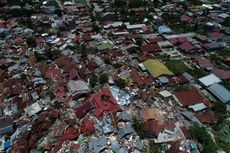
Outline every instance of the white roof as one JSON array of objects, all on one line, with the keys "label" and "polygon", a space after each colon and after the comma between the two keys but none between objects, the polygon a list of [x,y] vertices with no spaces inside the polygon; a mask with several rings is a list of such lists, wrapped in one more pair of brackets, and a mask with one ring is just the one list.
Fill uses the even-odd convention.
[{"label": "white roof", "polygon": [[37,102],[25,108],[24,111],[30,116],[31,116],[41,111],[42,110],[39,104]]},{"label": "white roof", "polygon": [[168,97],[172,96],[172,95],[169,91],[165,90],[162,91],[158,93],[160,94],[160,95],[167,98]]},{"label": "white roof", "polygon": [[146,25],[144,24],[136,24],[134,25],[126,25],[127,27],[127,29],[136,29],[141,28]]},{"label": "white roof", "polygon": [[200,111],[207,108],[207,106],[206,105],[202,103],[197,103],[199,104],[190,105],[189,107],[191,110],[192,108],[194,112],[195,111],[196,113],[196,111]]},{"label": "white roof", "polygon": [[200,78],[199,81],[200,82],[205,86],[207,87],[215,83],[219,83],[222,82],[221,79],[214,74],[210,74],[210,75]]},{"label": "white roof", "polygon": [[67,84],[67,86],[68,88],[71,93],[71,94],[80,93],[86,93],[90,92],[90,90],[86,83],[84,81],[80,80],[74,81],[76,80],[70,80]]},{"label": "white roof", "polygon": [[140,63],[138,64],[142,71],[146,71],[147,70],[144,65],[143,63]]}]

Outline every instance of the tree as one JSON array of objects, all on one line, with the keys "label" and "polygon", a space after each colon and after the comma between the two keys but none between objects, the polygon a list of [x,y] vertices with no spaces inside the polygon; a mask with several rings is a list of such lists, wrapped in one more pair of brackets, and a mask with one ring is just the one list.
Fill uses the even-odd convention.
[{"label": "tree", "polygon": [[212,110],[217,114],[218,118],[218,122],[221,123],[223,122],[225,114],[227,113],[227,109],[226,105],[222,102],[216,101],[218,102],[214,102],[213,105]]},{"label": "tree", "polygon": [[125,80],[124,80],[120,78],[114,82],[116,83],[116,84],[119,88],[124,89],[126,87],[126,83]]},{"label": "tree", "polygon": [[58,15],[60,18],[62,15],[62,10],[59,8],[55,9],[55,12],[54,13]]},{"label": "tree", "polygon": [[144,1],[142,0],[133,0],[128,2],[130,3],[128,4],[129,8],[136,8],[140,7],[144,5]]},{"label": "tree", "polygon": [[36,51],[35,50],[34,55],[35,57],[38,62],[42,60],[44,60],[45,57],[41,54]]},{"label": "tree", "polygon": [[56,109],[61,109],[62,107],[62,106],[59,102],[55,101],[54,104],[53,104]]},{"label": "tree", "polygon": [[31,37],[33,36],[29,37],[26,39],[27,46],[28,45],[30,47],[34,47],[38,44],[36,44],[36,40],[35,37]]},{"label": "tree", "polygon": [[140,138],[143,139],[146,137],[146,133],[144,129],[144,125],[143,121],[136,116],[134,117],[133,118],[133,125],[132,125],[134,129],[137,133]]},{"label": "tree", "polygon": [[144,43],[143,42],[141,39],[138,39],[136,42],[137,45],[140,46]]},{"label": "tree", "polygon": [[135,47],[131,47],[133,48],[129,48],[128,51],[127,49],[128,53],[132,54],[137,53],[137,48]]},{"label": "tree", "polygon": [[99,32],[100,31],[100,27],[94,22],[92,26],[92,27],[95,32]]},{"label": "tree", "polygon": [[146,152],[153,153],[161,153],[161,145],[159,144],[154,143],[154,141],[149,141],[148,146],[148,150],[147,148]]},{"label": "tree", "polygon": [[104,73],[100,75],[99,81],[102,85],[108,82],[108,75],[105,73]]},{"label": "tree", "polygon": [[90,76],[90,86],[93,87],[95,86],[98,80],[98,79],[97,75],[94,74]]},{"label": "tree", "polygon": [[222,23],[224,26],[229,27],[230,27],[230,17],[227,17],[227,19],[226,17]]},{"label": "tree", "polygon": [[192,135],[197,141],[203,145],[203,149],[202,152],[205,153],[215,153],[217,148],[216,144],[213,141],[210,135],[206,129],[205,127],[200,127],[195,125],[195,126],[190,127],[189,131],[190,131]]},{"label": "tree", "polygon": [[127,5],[126,1],[122,0],[115,0],[114,3],[115,7],[118,7],[119,8],[123,6]]}]

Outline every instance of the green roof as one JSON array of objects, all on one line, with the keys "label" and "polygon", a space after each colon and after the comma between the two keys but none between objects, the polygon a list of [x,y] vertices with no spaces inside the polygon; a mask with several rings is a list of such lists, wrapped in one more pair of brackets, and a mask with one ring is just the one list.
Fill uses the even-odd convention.
[{"label": "green roof", "polygon": [[99,43],[101,44],[97,44],[96,47],[97,50],[101,51],[109,49],[113,46],[112,45],[108,43]]},{"label": "green roof", "polygon": [[143,63],[146,68],[151,75],[155,78],[156,78],[163,75],[174,75],[165,65],[158,60],[154,60],[151,59],[147,60]]}]

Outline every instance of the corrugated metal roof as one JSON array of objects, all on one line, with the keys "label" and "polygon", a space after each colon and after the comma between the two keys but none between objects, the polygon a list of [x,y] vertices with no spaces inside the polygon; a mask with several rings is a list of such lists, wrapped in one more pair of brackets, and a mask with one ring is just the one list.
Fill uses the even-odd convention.
[{"label": "corrugated metal roof", "polygon": [[200,82],[205,86],[207,87],[215,83],[219,83],[222,82],[221,79],[214,74],[210,74],[210,75],[200,78],[199,81]]},{"label": "corrugated metal roof", "polygon": [[228,90],[223,86],[217,83],[214,84],[209,87],[208,88],[209,91],[220,100],[225,103],[226,103],[230,102],[230,91]]}]

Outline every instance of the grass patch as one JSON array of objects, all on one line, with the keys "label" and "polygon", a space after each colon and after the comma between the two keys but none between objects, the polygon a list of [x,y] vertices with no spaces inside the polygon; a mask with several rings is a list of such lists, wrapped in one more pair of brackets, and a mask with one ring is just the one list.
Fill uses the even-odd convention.
[{"label": "grass patch", "polygon": [[165,64],[170,71],[171,71],[176,75],[183,74],[185,72],[189,72],[190,70],[184,63],[183,61],[177,60],[173,60],[171,61],[167,61]]}]

